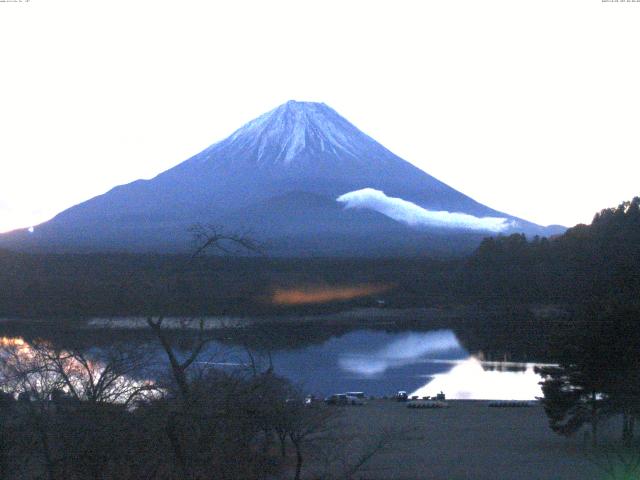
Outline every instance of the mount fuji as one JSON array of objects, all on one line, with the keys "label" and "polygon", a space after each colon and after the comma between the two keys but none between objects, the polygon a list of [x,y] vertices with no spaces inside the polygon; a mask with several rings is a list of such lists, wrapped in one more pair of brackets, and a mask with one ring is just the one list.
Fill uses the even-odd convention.
[{"label": "mount fuji", "polygon": [[485,236],[521,232],[531,235],[550,235],[564,231],[561,227],[542,227],[485,206],[450,187],[397,156],[358,129],[325,104],[289,101],[243,126],[230,136],[150,180],[139,180],[123,185],[66,210],[30,231],[21,230],[0,236],[0,245],[20,249],[70,252],[85,251],[123,251],[150,252],[185,251],[191,247],[189,229],[195,223],[218,225],[231,232],[244,232],[263,243],[267,253],[282,256],[382,255],[386,256],[427,254],[444,255],[471,251]]}]

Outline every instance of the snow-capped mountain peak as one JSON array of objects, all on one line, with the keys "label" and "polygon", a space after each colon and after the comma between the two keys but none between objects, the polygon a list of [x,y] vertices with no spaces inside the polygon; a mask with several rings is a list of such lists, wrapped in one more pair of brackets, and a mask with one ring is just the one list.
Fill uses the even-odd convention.
[{"label": "snow-capped mountain peak", "polygon": [[[216,150],[226,149],[252,151],[252,161],[260,165],[276,164],[287,165],[306,153],[317,154],[328,154],[333,156],[346,155],[353,157],[361,156],[361,149],[368,144],[376,142],[364,134],[324,103],[295,101],[291,100],[247,123],[222,142],[211,146],[203,153]],[[212,159],[210,155],[202,156],[201,161],[207,161]]]},{"label": "snow-capped mountain peak", "polygon": [[230,136],[150,180],[141,180],[120,186],[69,209],[19,239],[22,245],[45,246],[50,249],[65,251],[112,249],[120,250],[163,251],[190,248],[190,226],[197,223],[220,225],[231,231],[252,232],[256,239],[270,242],[272,253],[290,255],[343,255],[419,253],[423,251],[449,250],[452,241],[458,250],[473,248],[487,232],[507,233],[513,229],[535,234],[544,233],[542,228],[494,210],[473,200],[392,153],[323,103],[289,101],[244,125]]}]

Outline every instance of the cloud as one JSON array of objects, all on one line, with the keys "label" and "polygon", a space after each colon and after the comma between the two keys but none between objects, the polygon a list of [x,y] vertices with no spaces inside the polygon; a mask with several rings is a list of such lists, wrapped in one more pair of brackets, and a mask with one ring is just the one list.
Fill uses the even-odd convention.
[{"label": "cloud", "polygon": [[346,208],[367,208],[378,212],[397,221],[416,227],[424,226],[461,229],[497,232],[502,232],[513,226],[515,222],[503,217],[478,217],[459,212],[437,211],[428,210],[413,203],[400,198],[388,197],[384,192],[370,188],[365,188],[360,190],[349,192],[338,197],[337,201],[344,204]]}]

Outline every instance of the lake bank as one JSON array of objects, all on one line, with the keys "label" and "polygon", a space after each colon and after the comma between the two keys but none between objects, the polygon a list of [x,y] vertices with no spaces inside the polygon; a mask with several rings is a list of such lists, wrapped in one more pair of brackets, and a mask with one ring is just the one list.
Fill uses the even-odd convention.
[{"label": "lake bank", "polygon": [[[486,360],[529,362],[554,362],[554,358],[549,358],[546,346],[553,335],[571,323],[564,306],[531,304],[515,305],[460,305],[412,308],[372,307],[347,308],[337,311],[285,313],[275,315],[253,316],[220,315],[216,316],[180,316],[164,315],[163,325],[178,335],[187,335],[199,329],[201,319],[203,328],[214,338],[221,341],[231,340],[258,349],[289,348],[323,341],[332,336],[359,329],[369,329],[391,331],[453,329],[467,349],[473,353],[482,352],[482,358]],[[99,317],[93,316],[60,318],[56,317],[0,318],[0,335],[30,338],[46,338],[56,343],[75,337],[91,338],[96,344],[116,338],[143,338],[152,335],[144,315]],[[281,336],[294,343],[289,346],[278,341]]]},{"label": "lake bank", "polygon": [[[176,317],[166,317],[162,323],[176,343],[186,348],[198,334],[201,324],[205,335],[212,340],[205,359],[219,365],[259,361],[265,369],[270,365],[280,374],[308,393],[323,397],[341,391],[361,390],[376,396],[391,395],[402,389],[422,396],[435,394],[434,388],[444,391],[450,399],[533,399],[541,394],[533,367],[537,364],[555,362],[544,356],[547,335],[553,334],[553,326],[545,330],[540,326],[554,321],[511,314],[502,318],[500,312],[480,311],[459,307],[446,309],[414,309],[366,308],[316,315],[284,316],[272,318],[240,317],[206,317],[189,321]],[[0,323],[0,336],[22,339],[27,342],[43,339],[60,348],[109,348],[113,344],[123,343],[157,346],[158,340],[144,317],[93,318],[79,320],[17,320]],[[250,350],[254,360],[246,358]]]},{"label": "lake bank", "polygon": [[[433,409],[410,409],[403,403],[387,400],[374,400],[361,407],[341,407],[339,434],[345,437],[356,435],[371,439],[390,431],[394,432],[391,447],[375,455],[360,473],[360,477],[375,480],[381,479],[413,480],[515,480],[525,478],[529,480],[576,480],[605,478],[604,472],[594,463],[594,457],[581,432],[571,438],[564,438],[552,432],[548,425],[546,416],[541,405],[516,408],[491,408],[488,401],[448,400],[449,408]],[[603,429],[603,438],[613,442],[618,439],[619,431],[616,419],[612,419]],[[312,478],[310,467],[305,478]]]}]

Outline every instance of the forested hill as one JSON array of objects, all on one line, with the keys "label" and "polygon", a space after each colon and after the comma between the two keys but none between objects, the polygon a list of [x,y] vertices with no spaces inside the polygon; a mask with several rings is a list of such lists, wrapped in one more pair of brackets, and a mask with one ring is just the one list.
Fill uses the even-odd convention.
[{"label": "forested hill", "polygon": [[[396,307],[461,305],[466,304],[580,304],[617,299],[628,306],[637,303],[640,296],[640,197],[614,208],[606,209],[596,215],[591,225],[579,225],[554,238],[534,238],[531,242],[519,234],[485,239],[474,254],[465,259],[441,260],[426,258],[383,258],[379,259],[319,258],[293,259],[258,257],[203,257],[194,262],[181,255],[99,254],[29,254],[0,251],[0,316],[28,317],[161,314],[182,315],[218,314],[278,314],[291,311],[323,311],[366,305]],[[299,290],[329,287],[335,289],[364,288],[372,286],[373,295],[338,301],[302,306],[283,306],[272,303],[273,294],[280,289]]]},{"label": "forested hill", "polygon": [[616,298],[624,302],[637,302],[640,294],[640,197],[636,197],[631,201],[624,202],[617,207],[605,209],[596,214],[591,225],[580,224],[568,230],[564,234],[551,239],[536,238],[528,242],[523,235],[486,238],[461,272],[461,280],[468,295],[489,299],[509,297],[521,300],[579,302]]}]

